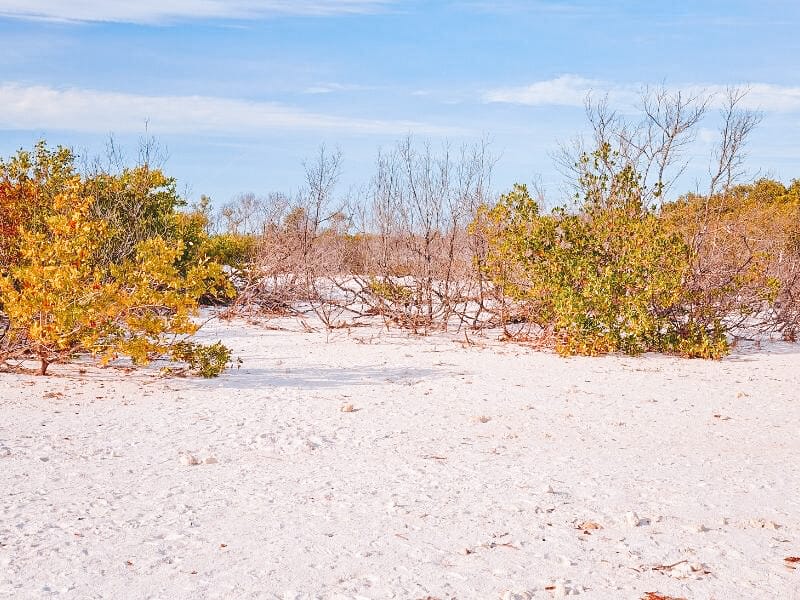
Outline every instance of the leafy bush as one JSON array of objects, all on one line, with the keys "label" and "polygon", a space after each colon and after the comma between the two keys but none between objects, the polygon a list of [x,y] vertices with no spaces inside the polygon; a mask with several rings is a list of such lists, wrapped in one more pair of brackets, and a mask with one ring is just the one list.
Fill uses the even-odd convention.
[{"label": "leafy bush", "polygon": [[23,224],[31,231],[38,231],[44,227],[46,217],[50,214],[53,201],[65,185],[76,185],[76,177],[73,154],[67,149],[59,146],[54,150],[49,149],[44,142],[39,142],[31,152],[22,150],[8,160],[0,160],[0,266],[7,266],[15,259],[19,229]]},{"label": "leafy bush", "polygon": [[208,259],[231,268],[238,275],[244,275],[247,271],[256,251],[258,239],[251,235],[228,233],[209,236],[203,242],[201,248],[202,252]]},{"label": "leafy bush", "polygon": [[[83,177],[75,172],[73,154],[62,148],[51,150],[42,142],[30,153],[22,150],[9,160],[0,163],[0,360],[33,356],[39,360],[42,375],[51,363],[66,360],[77,353],[89,353],[106,362],[124,354],[140,365],[170,352],[174,345],[190,338],[198,328],[191,318],[197,315],[199,298],[229,298],[235,293],[221,265],[207,259],[201,249],[207,238],[205,216],[175,212],[181,202],[174,191],[174,181],[147,167],[138,167],[115,176],[105,174]],[[198,363],[206,372],[214,372],[214,362]]]},{"label": "leafy bush", "polygon": [[77,197],[77,183],[71,190],[55,198],[52,215],[46,219],[44,231],[31,231],[22,226],[19,233],[19,258],[0,278],[0,296],[8,322],[8,347],[19,348],[34,355],[41,363],[40,371],[43,375],[51,363],[63,360],[78,352],[89,352],[107,361],[122,355],[130,356],[136,364],[142,364],[169,351],[176,338],[191,336],[197,329],[191,318],[197,314],[197,297],[215,290],[220,280],[219,266],[214,264],[196,264],[183,277],[174,265],[183,248],[169,245],[159,237],[139,243],[133,258],[107,268],[94,257],[110,236],[108,224],[91,216],[92,200]]},{"label": "leafy bush", "polygon": [[192,249],[183,235],[182,220],[183,214],[175,211],[186,203],[178,194],[175,179],[166,176],[160,169],[154,169],[147,165],[140,165],[132,168],[126,168],[117,173],[102,172],[90,175],[84,179],[82,194],[95,199],[92,208],[93,215],[107,224],[109,231],[102,250],[103,259],[109,263],[119,262],[134,255],[138,243],[154,237],[159,237],[170,240],[182,241],[186,250]]},{"label": "leafy bush", "polygon": [[175,345],[171,350],[170,356],[175,360],[185,362],[189,365],[190,370],[205,378],[218,377],[231,363],[232,351],[219,341],[209,345],[204,345],[189,341],[185,341]]},{"label": "leafy bush", "polygon": [[771,333],[779,332],[787,339],[795,339],[800,331],[800,181],[795,181],[788,187],[774,180],[762,179],[751,184],[735,186],[723,193],[706,196],[690,194],[664,206],[663,215],[665,225],[684,239],[694,250],[692,275],[687,284],[706,305],[725,315],[728,326]]},{"label": "leafy bush", "polygon": [[482,229],[489,245],[483,267],[490,280],[508,296],[525,305],[525,314],[554,339],[555,349],[562,354],[599,354],[618,351],[633,354],[649,351],[672,352],[687,356],[718,358],[729,349],[720,318],[700,318],[691,310],[694,298],[684,284],[691,266],[691,249],[680,236],[666,228],[653,209],[644,205],[641,179],[628,164],[602,173],[597,164],[613,165],[617,157],[605,146],[583,160],[593,164],[580,183],[585,195],[577,212],[571,213],[562,207],[544,215],[525,187],[518,185],[492,208],[481,208],[475,226]]},{"label": "leafy bush", "polygon": [[104,223],[107,230],[102,247],[98,251],[96,258],[107,266],[133,257],[139,243],[155,237],[182,244],[184,249],[177,264],[184,274],[189,265],[208,259],[203,251],[208,238],[208,217],[205,205],[188,212],[180,212],[187,202],[178,194],[176,180],[147,164],[122,169],[115,173],[100,171],[81,176],[76,169],[76,157],[70,150],[60,146],[52,150],[41,140],[32,151],[21,150],[7,161],[0,160],[0,230],[4,235],[0,241],[0,258],[5,265],[14,258],[9,254],[18,225],[23,222],[29,230],[38,231],[44,229],[46,218],[53,213],[54,199],[68,188],[75,197],[93,199],[90,211],[93,218]]}]

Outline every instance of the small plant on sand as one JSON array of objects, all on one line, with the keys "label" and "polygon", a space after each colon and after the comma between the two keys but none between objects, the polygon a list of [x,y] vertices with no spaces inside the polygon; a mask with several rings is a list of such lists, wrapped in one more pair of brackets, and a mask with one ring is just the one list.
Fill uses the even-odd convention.
[{"label": "small plant on sand", "polygon": [[189,341],[183,341],[173,347],[170,354],[173,359],[185,362],[189,365],[190,370],[205,378],[218,377],[232,362],[232,351],[219,341],[209,345],[204,345]]}]

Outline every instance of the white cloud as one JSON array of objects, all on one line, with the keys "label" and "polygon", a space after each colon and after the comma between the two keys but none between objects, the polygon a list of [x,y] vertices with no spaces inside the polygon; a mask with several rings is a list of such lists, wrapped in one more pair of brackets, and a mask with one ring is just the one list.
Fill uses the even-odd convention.
[{"label": "white cloud", "polygon": [[377,120],[319,114],[276,103],[202,96],[151,96],[79,89],[57,89],[50,87],[6,83],[0,85],[0,130],[59,130],[104,133],[140,132],[146,121],[155,134],[189,134],[194,133],[254,136],[277,130],[332,130],[362,134],[403,135],[410,132],[428,135],[458,135],[462,130],[405,120]]},{"label": "white cloud", "polygon": [[[584,16],[599,10],[590,6],[580,6],[574,2],[529,0],[478,0],[466,1],[462,0],[456,5],[469,9],[486,13],[511,15],[522,13],[532,13],[545,14],[550,13],[568,16]],[[607,6],[602,8],[607,11]]]},{"label": "white cloud", "polygon": [[[783,86],[774,84],[760,83],[742,84],[742,88],[748,90],[741,104],[745,108],[770,112],[782,112],[787,113],[800,112],[800,87]],[[709,93],[714,93],[718,99],[724,96],[725,86],[714,85],[705,88]]]},{"label": "white cloud", "polygon": [[326,16],[340,14],[352,14],[374,12],[389,4],[391,0],[147,0],[0,0],[0,17],[85,22],[122,22],[150,24],[192,19],[252,19],[278,15]]},{"label": "white cloud", "polygon": [[587,95],[609,95],[609,99],[612,103],[620,101],[629,102],[635,98],[630,87],[613,87],[607,82],[566,74],[553,79],[536,82],[525,86],[501,88],[491,90],[484,95],[484,101],[492,103],[506,103],[536,106],[583,106]]},{"label": "white cloud", "polygon": [[314,85],[303,90],[305,94],[315,95],[329,94],[338,92],[359,91],[366,91],[375,90],[375,87],[355,84],[325,83]]},{"label": "white cloud", "polygon": [[[610,105],[615,108],[625,108],[636,104],[642,90],[647,84],[617,84],[612,82],[585,78],[567,74],[553,79],[536,82],[529,85],[493,89],[484,94],[484,101],[491,103],[505,103],[536,106],[582,106],[588,94],[594,97],[608,96]],[[766,83],[745,83],[736,85],[748,91],[740,105],[743,108],[773,112],[800,112],[800,88]],[[727,86],[718,84],[688,84],[668,86],[668,90],[675,92],[680,91],[690,94],[703,95],[707,94],[712,96],[711,106],[722,106]]]}]

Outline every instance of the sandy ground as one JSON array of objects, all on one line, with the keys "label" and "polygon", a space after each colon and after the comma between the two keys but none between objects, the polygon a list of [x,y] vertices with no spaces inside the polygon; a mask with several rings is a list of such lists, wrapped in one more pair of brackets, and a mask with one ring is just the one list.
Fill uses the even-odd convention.
[{"label": "sandy ground", "polygon": [[0,598],[64,598],[493,599],[556,598],[641,599],[649,591],[685,599],[800,598],[800,570],[784,559],[800,555],[800,346],[777,344],[738,352],[722,362],[689,361],[660,356],[563,359],[512,345],[490,343],[468,346],[442,337],[408,338],[367,328],[333,334],[262,330],[239,323],[216,323],[204,335],[223,339],[245,363],[217,380],[161,378],[154,372],[55,366],[52,376],[0,375]]}]

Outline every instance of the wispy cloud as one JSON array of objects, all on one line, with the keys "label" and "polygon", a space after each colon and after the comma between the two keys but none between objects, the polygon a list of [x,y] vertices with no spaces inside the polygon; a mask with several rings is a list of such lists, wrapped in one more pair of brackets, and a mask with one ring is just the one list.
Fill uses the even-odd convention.
[{"label": "wispy cloud", "polygon": [[552,0],[471,0],[471,1],[453,3],[456,6],[485,13],[502,14],[536,13],[555,14],[566,16],[584,16],[595,12],[598,8],[566,1]]},{"label": "wispy cloud", "polygon": [[309,130],[342,131],[359,134],[402,135],[411,132],[434,136],[463,134],[463,130],[408,120],[377,120],[315,113],[277,103],[203,96],[150,96],[81,89],[58,89],[50,87],[6,83],[0,85],[0,130],[50,130],[107,133],[139,132],[146,121],[152,131],[162,134],[172,133],[187,134],[195,133],[233,135],[248,137],[275,131]]},{"label": "wispy cloud", "polygon": [[306,94],[315,95],[320,95],[341,92],[349,92],[368,91],[378,89],[374,86],[370,86],[355,84],[329,83],[321,83],[306,88],[302,91]]},{"label": "wispy cloud", "polygon": [[[523,86],[496,88],[484,93],[483,100],[488,103],[504,103],[535,106],[566,106],[577,107],[583,105],[587,96],[600,97],[607,96],[611,105],[617,107],[629,107],[636,103],[647,83],[623,84],[571,75],[563,75],[556,78],[536,82]],[[747,109],[787,113],[800,112],[800,88],[767,83],[743,83],[734,85],[748,91],[740,106]],[[723,100],[728,85],[690,83],[685,85],[668,86],[668,90],[675,92],[680,91],[690,94],[712,96],[711,106],[719,106]]]},{"label": "wispy cloud", "polygon": [[[771,112],[793,113],[800,112],[800,87],[785,86],[767,83],[750,83],[739,86],[747,90],[747,94],[743,100],[742,106],[746,108]],[[710,85],[703,87],[707,92],[715,94],[720,98],[725,91],[726,86],[720,85]]]},{"label": "wispy cloud", "polygon": [[325,16],[374,12],[391,4],[393,0],[89,0],[0,0],[0,17],[79,22],[121,22],[147,24],[154,24],[197,19],[254,19],[280,15]]},{"label": "wispy cloud", "polygon": [[629,86],[614,86],[607,82],[566,74],[553,79],[535,82],[524,86],[508,87],[493,89],[484,94],[484,101],[491,103],[505,103],[535,106],[582,106],[588,94],[597,95],[609,95],[609,99],[615,103],[620,102],[629,102],[635,98],[635,87],[633,91]]}]

